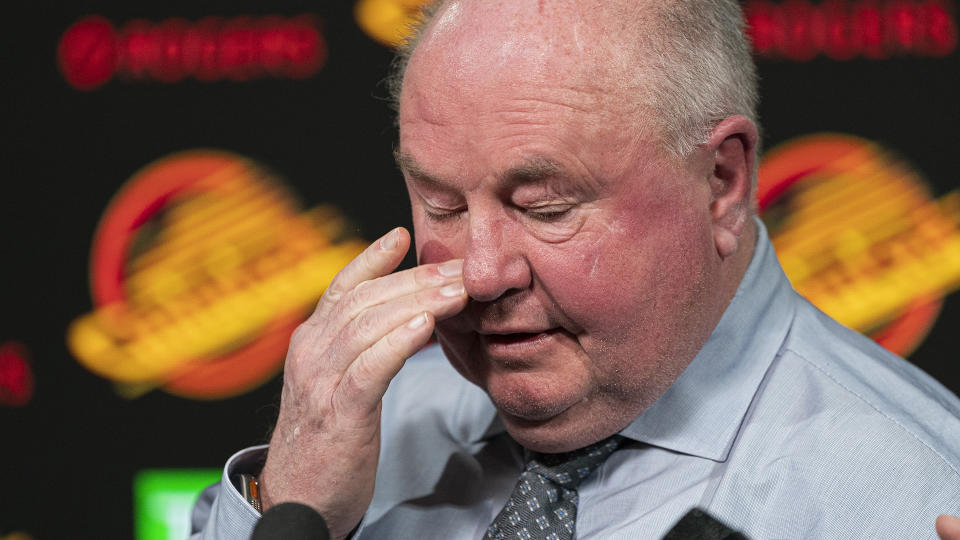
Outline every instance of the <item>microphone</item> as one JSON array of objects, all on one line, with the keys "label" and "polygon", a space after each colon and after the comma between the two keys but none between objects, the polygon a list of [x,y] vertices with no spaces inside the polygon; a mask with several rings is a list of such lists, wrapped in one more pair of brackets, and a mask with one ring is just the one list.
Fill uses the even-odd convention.
[{"label": "microphone", "polygon": [[677,522],[671,530],[664,536],[662,540],[747,540],[746,536],[730,528],[720,521],[699,508],[693,508]]},{"label": "microphone", "polygon": [[330,533],[323,517],[314,509],[306,505],[294,502],[285,502],[271,508],[265,512],[253,530],[251,540],[330,540]]}]

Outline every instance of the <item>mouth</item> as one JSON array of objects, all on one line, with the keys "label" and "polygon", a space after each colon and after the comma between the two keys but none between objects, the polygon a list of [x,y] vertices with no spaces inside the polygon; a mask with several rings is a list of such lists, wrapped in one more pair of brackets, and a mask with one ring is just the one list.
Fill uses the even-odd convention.
[{"label": "mouth", "polygon": [[538,332],[519,332],[485,333],[479,335],[480,341],[488,352],[497,355],[513,356],[518,354],[531,353],[540,348],[547,346],[560,336],[563,331],[559,327]]}]

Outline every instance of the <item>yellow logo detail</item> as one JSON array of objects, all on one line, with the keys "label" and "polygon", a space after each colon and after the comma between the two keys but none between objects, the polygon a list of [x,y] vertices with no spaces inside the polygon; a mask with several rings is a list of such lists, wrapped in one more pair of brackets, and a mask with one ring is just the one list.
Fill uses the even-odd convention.
[{"label": "yellow logo detail", "polygon": [[390,47],[398,47],[406,40],[410,33],[411,28],[416,22],[421,10],[428,2],[427,0],[359,0],[355,5],[354,14],[359,25],[366,33],[377,41]]},{"label": "yellow logo detail", "polygon": [[901,160],[873,144],[855,138],[836,135],[823,135],[790,142],[770,152],[761,168],[761,201],[777,175],[783,180],[790,161],[797,172],[777,200],[764,209],[778,257],[795,288],[810,301],[848,327],[867,332],[875,331],[903,314],[918,301],[935,299],[960,286],[960,192],[953,191],[937,200],[932,197],[920,175]]},{"label": "yellow logo detail", "polygon": [[[365,243],[355,238],[337,242],[344,234],[344,222],[333,209],[320,207],[300,214],[287,192],[251,162],[234,157],[225,165],[170,194],[163,207],[139,227],[121,272],[123,298],[110,300],[75,321],[68,330],[68,346],[80,362],[91,371],[124,385],[125,393],[134,395],[186,376],[189,380],[192,369],[252,345],[280,320],[287,321],[287,331],[310,310],[339,269],[363,249]],[[211,374],[207,381],[192,381],[193,397],[218,397],[242,391],[256,382],[235,376],[232,384]],[[256,358],[244,358],[261,370],[268,363],[270,376],[278,369],[284,352],[273,347]],[[94,282],[111,277],[95,265]],[[167,159],[191,159],[189,154]],[[111,208],[114,213],[123,213],[123,208]]]}]

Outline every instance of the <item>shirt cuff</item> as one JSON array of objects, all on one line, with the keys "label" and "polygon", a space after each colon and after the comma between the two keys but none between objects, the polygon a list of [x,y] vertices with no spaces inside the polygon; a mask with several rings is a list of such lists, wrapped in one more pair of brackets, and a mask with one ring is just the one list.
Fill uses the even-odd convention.
[{"label": "shirt cuff", "polygon": [[242,494],[230,479],[239,473],[259,474],[268,446],[262,445],[242,450],[231,456],[227,462],[217,490],[217,495],[211,507],[209,516],[200,538],[207,540],[249,538],[260,517],[259,513],[245,500]]}]

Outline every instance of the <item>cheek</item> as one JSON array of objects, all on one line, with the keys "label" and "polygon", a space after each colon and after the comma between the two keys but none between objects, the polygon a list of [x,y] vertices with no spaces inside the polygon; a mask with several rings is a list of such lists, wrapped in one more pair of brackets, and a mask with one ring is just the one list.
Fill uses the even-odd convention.
[{"label": "cheek", "polygon": [[452,226],[456,224],[445,224],[438,227],[429,223],[423,215],[414,208],[414,237],[419,265],[439,263],[456,258],[463,258],[465,252],[464,243],[462,239],[462,227]]},{"label": "cheek", "polygon": [[655,327],[675,325],[665,320],[687,311],[687,306],[699,292],[703,284],[703,272],[708,262],[710,237],[708,224],[695,212],[684,213],[671,204],[669,208],[651,206],[641,209],[634,209],[623,219],[602,225],[601,230],[572,245],[554,251],[541,267],[540,275],[562,311],[587,333],[604,338],[608,343],[626,335],[628,329],[646,328],[652,336],[659,333]]},{"label": "cheek", "polygon": [[454,251],[445,243],[435,239],[421,241],[418,236],[417,242],[418,250],[418,264],[430,264],[443,262],[455,258]]},{"label": "cheek", "polygon": [[555,249],[540,257],[540,264],[534,263],[536,274],[551,298],[576,329],[591,334],[622,322],[622,315],[625,309],[624,303],[631,303],[633,299],[627,300],[626,295],[638,292],[626,290],[625,275],[636,270],[630,268],[625,259],[629,255],[621,249],[623,243],[607,234],[575,248]]}]

